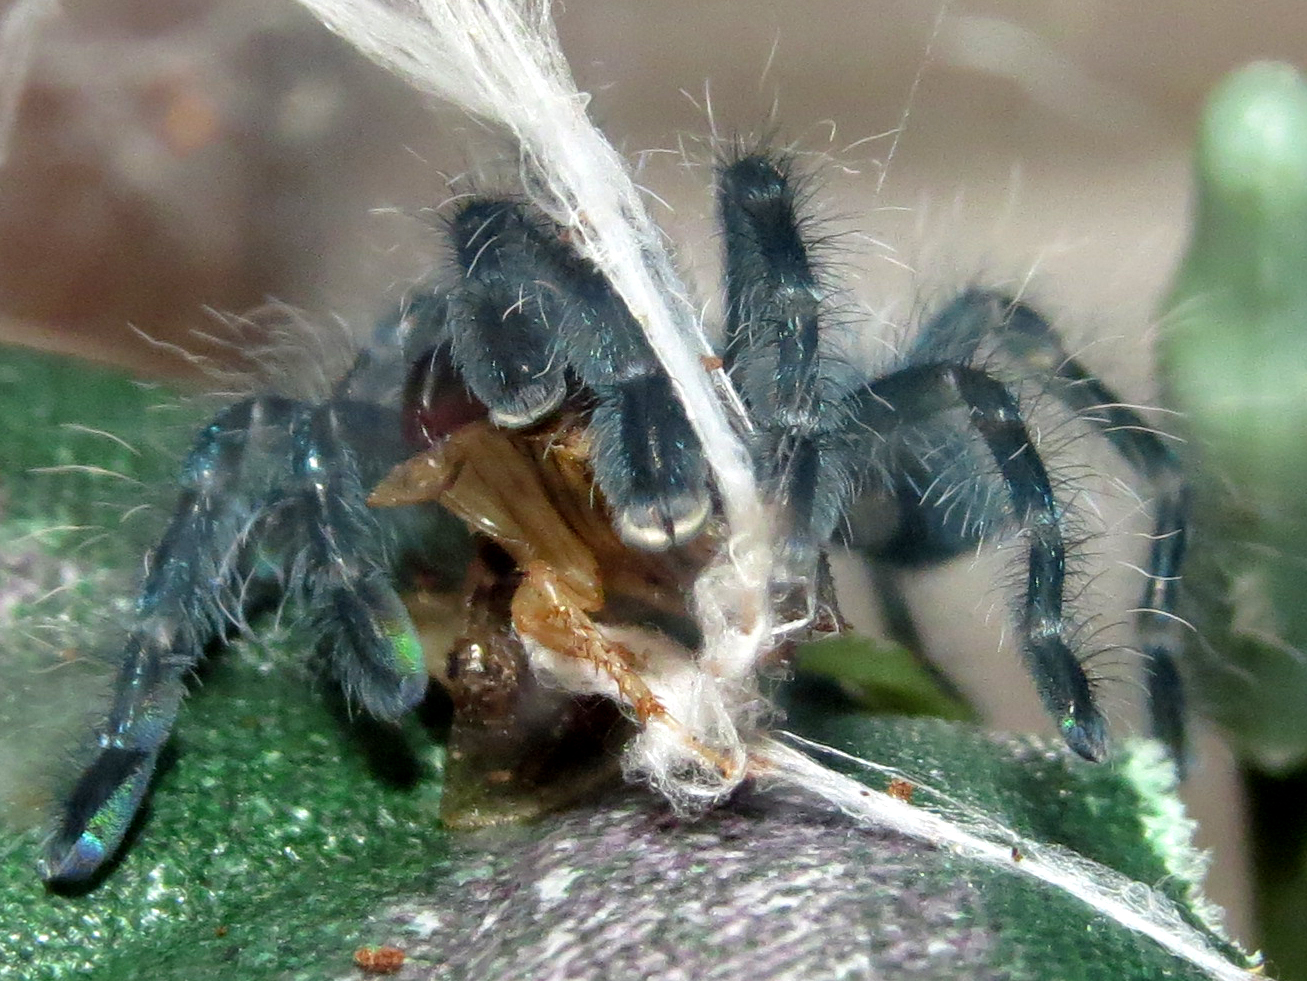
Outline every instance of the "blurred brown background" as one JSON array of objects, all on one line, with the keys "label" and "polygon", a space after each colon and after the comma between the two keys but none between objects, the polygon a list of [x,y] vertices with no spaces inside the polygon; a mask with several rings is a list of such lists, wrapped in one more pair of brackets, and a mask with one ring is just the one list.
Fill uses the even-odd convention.
[{"label": "blurred brown background", "polygon": [[[763,135],[811,155],[827,229],[844,233],[838,263],[876,338],[898,338],[919,306],[968,281],[1021,286],[1065,324],[1074,348],[1133,399],[1148,401],[1150,316],[1183,243],[1188,174],[1186,145],[1205,91],[1226,71],[1257,57],[1307,64],[1307,10],[1298,2],[1047,0],[935,3],[894,0],[782,2],[571,0],[559,14],[560,33],[596,119],[638,164],[640,180],[669,205],[652,204],[705,298],[713,298],[718,246],[710,225],[712,140]],[[424,210],[448,196],[447,176],[493,173],[474,127],[450,115],[433,117],[409,91],[359,60],[287,0],[63,0],[64,12],[41,25],[0,177],[0,339],[117,363],[141,374],[195,375],[189,362],[141,335],[219,357],[239,356],[201,335],[216,332],[212,310],[239,313],[274,298],[365,329],[439,254]],[[1002,603],[986,585],[972,604],[957,604],[958,580],[988,578],[965,564],[921,583],[920,609],[949,611],[926,627],[941,649],[958,651],[957,673],[1002,726],[1050,731],[1010,652],[999,649]],[[1235,786],[1221,750],[1209,739],[1189,798],[1204,825],[1203,841],[1222,845],[1210,892],[1231,910],[1234,932],[1249,940]],[[1103,526],[1137,553],[1138,502],[1105,490]],[[1101,589],[1128,609],[1139,581],[1107,559]],[[5,52],[10,92],[21,49],[10,30]],[[1133,688],[1111,701],[1127,731]]]}]

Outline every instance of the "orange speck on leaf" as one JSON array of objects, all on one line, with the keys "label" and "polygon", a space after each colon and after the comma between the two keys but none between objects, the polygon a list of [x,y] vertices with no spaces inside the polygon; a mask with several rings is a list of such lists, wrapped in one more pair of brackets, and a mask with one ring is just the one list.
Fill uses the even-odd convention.
[{"label": "orange speck on leaf", "polygon": [[354,954],[354,963],[367,974],[389,974],[397,972],[405,961],[405,954],[400,948],[388,945],[377,947],[365,946],[357,949]]},{"label": "orange speck on leaf", "polygon": [[899,778],[892,778],[887,786],[886,793],[892,797],[905,803],[911,803],[914,791],[914,785],[906,780]]}]

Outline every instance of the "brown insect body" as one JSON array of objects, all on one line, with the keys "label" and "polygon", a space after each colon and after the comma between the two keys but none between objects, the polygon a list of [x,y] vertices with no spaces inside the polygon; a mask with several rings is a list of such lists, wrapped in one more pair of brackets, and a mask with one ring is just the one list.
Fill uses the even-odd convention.
[{"label": "brown insect body", "polygon": [[[643,678],[650,656],[692,658],[695,629],[686,602],[695,576],[712,554],[715,536],[711,530],[690,546],[666,552],[638,551],[621,542],[592,476],[584,415],[564,412],[528,430],[500,429],[484,419],[471,421],[395,468],[372,493],[369,504],[379,507],[436,503],[460,518],[475,535],[478,547],[458,598],[419,592],[406,599],[424,640],[429,672],[450,693],[454,708],[441,817],[452,826],[479,826],[523,819],[564,804],[614,775],[619,741],[635,726],[666,718],[666,710]],[[549,684],[551,674],[566,673],[566,691]]]}]

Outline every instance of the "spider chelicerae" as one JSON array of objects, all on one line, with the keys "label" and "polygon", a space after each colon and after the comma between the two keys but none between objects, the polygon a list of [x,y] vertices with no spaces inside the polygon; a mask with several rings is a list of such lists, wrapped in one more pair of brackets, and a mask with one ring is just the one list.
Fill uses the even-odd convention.
[{"label": "spider chelicerae", "polygon": [[[568,234],[523,198],[478,196],[459,202],[448,222],[454,269],[434,285],[414,292],[327,398],[313,403],[264,394],[230,405],[203,429],[181,471],[181,496],[168,528],[151,557],[97,753],[68,796],[42,871],[48,881],[65,886],[93,879],[118,848],[146,791],[183,697],[185,680],[210,645],[274,596],[299,598],[312,620],[318,661],[356,705],[381,719],[396,719],[418,704],[434,674],[454,697],[455,738],[519,767],[536,752],[541,727],[556,734],[594,709],[532,678],[541,650],[600,679],[593,689],[640,726],[667,714],[641,673],[668,636],[691,652],[696,639],[685,596],[722,536],[704,450],[647,338],[608,281],[571,247]],[[1018,528],[1026,548],[1025,581],[1014,614],[1019,645],[1040,696],[1070,749],[1092,761],[1105,755],[1105,726],[1064,608],[1069,543],[1063,510],[1001,364],[1040,384],[1097,430],[1154,490],[1155,522],[1139,623],[1153,730],[1181,760],[1185,749],[1181,689],[1175,662],[1181,638],[1173,610],[1185,531],[1185,490],[1174,455],[1144,420],[1064,350],[1050,324],[1025,302],[980,288],[965,290],[926,321],[890,372],[871,379],[835,353],[826,334],[836,293],[815,253],[792,157],[757,147],[732,153],[717,168],[717,197],[725,250],[724,366],[751,420],[748,439],[757,473],[780,526],[780,564],[791,583],[823,583],[826,550],[836,535],[885,563],[919,566],[967,551],[998,520]],[[979,473],[959,482],[959,466]]]}]

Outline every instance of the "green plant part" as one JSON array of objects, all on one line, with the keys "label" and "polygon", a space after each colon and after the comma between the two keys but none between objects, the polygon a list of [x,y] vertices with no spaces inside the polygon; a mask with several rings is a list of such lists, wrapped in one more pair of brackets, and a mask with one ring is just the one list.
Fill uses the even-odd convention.
[{"label": "green plant part", "polygon": [[1193,477],[1194,529],[1185,582],[1194,601],[1187,612],[1198,631],[1191,660],[1208,711],[1230,732],[1241,754],[1263,770],[1286,771],[1307,761],[1307,496],[1307,398],[1307,98],[1307,82],[1287,64],[1255,63],[1233,74],[1213,93],[1204,115],[1196,151],[1196,198],[1191,241],[1165,306],[1158,353],[1166,399],[1185,416],[1189,470]]},{"label": "green plant part", "polygon": [[919,657],[900,644],[841,634],[802,645],[797,652],[796,666],[799,671],[829,679],[839,686],[841,693],[862,709],[883,714],[936,716],[945,719],[972,722],[978,721],[977,713],[947,681],[930,670]]},{"label": "green plant part", "polygon": [[1256,63],[1233,74],[1213,93],[1203,119],[1196,154],[1196,198],[1191,243],[1166,303],[1159,352],[1166,397],[1186,418],[1188,442],[1185,448],[1193,495],[1191,550],[1185,578],[1188,617],[1196,628],[1188,662],[1206,711],[1224,727],[1242,760],[1251,816],[1257,924],[1273,973],[1284,978],[1307,978],[1307,943],[1301,928],[1307,903],[1307,812],[1302,805],[1307,778],[1307,469],[1307,251],[1307,80],[1286,64]]},{"label": "green plant part", "polygon": [[[840,978],[854,962],[876,976],[1046,978],[1052,958],[1065,981],[1245,978],[1251,962],[1223,938],[1197,888],[1198,862],[1171,790],[1171,770],[1154,748],[1127,747],[1115,766],[1086,765],[1046,742],[994,738],[953,722],[836,713],[811,703],[790,703],[789,727],[849,755],[822,754],[860,802],[899,783],[891,805],[918,833],[843,817],[786,792],[758,787],[699,822],[680,822],[652,795],[636,791],[522,826],[455,834],[437,818],[451,752],[410,728],[404,755],[393,732],[380,754],[336,731],[322,700],[292,677],[301,661],[293,643],[237,645],[206,674],[203,696],[183,707],[182,763],[162,772],[152,814],[121,867],[89,895],[46,892],[32,872],[41,848],[39,830],[11,835],[0,854],[0,976],[42,981],[76,977],[171,979],[279,979],[347,976],[360,946],[392,945],[405,951],[405,976],[484,981],[551,969],[577,979],[637,976],[640,963],[675,963],[696,976]],[[68,777],[62,753],[86,708],[68,707],[73,698],[97,699],[109,680],[82,670],[45,645],[17,658],[40,627],[56,621],[79,640],[131,612],[121,601],[134,555],[119,537],[50,532],[74,518],[89,523],[106,505],[110,533],[140,485],[166,478],[146,447],[170,442],[137,386],[97,369],[6,349],[2,399],[12,423],[0,437],[0,476],[11,497],[0,527],[0,557],[27,556],[5,585],[24,594],[26,573],[76,562],[85,586],[16,602],[0,628],[2,691],[23,694],[0,703],[5,798],[37,802]],[[96,391],[101,421],[120,441],[60,426],[59,408],[70,391]],[[32,473],[69,458],[93,472]],[[917,683],[875,681],[867,674],[863,688],[917,689]],[[871,660],[873,652],[844,646],[841,657]]]}]

